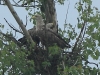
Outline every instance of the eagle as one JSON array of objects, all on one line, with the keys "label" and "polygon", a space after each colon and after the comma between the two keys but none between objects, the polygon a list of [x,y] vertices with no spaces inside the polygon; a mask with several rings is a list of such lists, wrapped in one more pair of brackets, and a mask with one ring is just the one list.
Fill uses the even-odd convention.
[{"label": "eagle", "polygon": [[[40,42],[41,42],[43,46],[48,47],[55,45],[55,44],[59,47],[63,49],[65,48],[69,48],[72,46],[64,40],[60,35],[52,30],[51,27],[53,24],[53,23],[44,24],[43,20],[41,15],[37,14],[33,17],[36,21],[36,27],[35,25],[32,29],[28,30],[28,31],[32,38],[34,42],[35,42],[38,46]],[[17,41],[19,41],[25,45],[26,43],[27,45],[26,37],[25,36],[21,38]]]}]

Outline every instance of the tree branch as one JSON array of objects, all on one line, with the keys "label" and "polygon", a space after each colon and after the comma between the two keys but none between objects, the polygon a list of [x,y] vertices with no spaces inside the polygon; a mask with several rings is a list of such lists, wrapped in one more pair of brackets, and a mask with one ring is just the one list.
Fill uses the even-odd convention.
[{"label": "tree branch", "polygon": [[[31,5],[27,6],[29,5],[23,5],[25,6],[21,5],[11,4],[12,6],[19,7],[34,7],[35,8],[37,6],[37,7],[40,6],[42,5],[36,5],[34,6],[35,5]],[[1,5],[6,5],[4,4],[0,4]]]},{"label": "tree branch", "polygon": [[17,32],[18,32],[24,35],[23,32],[22,32],[14,27],[13,25],[11,26],[5,18],[4,19],[9,26],[10,27]]},{"label": "tree branch", "polygon": [[72,50],[73,51],[77,45],[77,43],[78,43],[82,33],[86,24],[86,22],[84,20],[83,27],[81,29],[80,33],[76,41]]},{"label": "tree branch", "polygon": [[23,31],[25,35],[31,43],[31,44],[35,44],[32,39],[30,35],[26,29],[23,23],[20,19],[16,12],[12,6],[9,0],[4,0],[10,11],[17,22]]},{"label": "tree branch", "polygon": [[6,37],[13,41],[15,43],[20,47],[22,46],[22,44],[16,40],[13,36],[5,34],[1,32],[0,33],[1,34]]}]

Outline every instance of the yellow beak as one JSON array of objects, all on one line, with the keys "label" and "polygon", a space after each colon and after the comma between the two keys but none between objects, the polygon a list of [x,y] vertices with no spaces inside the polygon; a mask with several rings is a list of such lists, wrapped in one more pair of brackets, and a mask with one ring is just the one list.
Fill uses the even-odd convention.
[{"label": "yellow beak", "polygon": [[31,17],[31,19],[35,19],[37,17],[35,15]]}]

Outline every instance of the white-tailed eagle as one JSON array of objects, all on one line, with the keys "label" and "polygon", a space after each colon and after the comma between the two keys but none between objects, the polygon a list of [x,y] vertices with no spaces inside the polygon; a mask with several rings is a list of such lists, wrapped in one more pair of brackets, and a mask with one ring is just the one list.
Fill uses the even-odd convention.
[{"label": "white-tailed eagle", "polygon": [[[59,47],[63,49],[66,48],[70,48],[71,47],[70,44],[67,43],[59,34],[55,32],[51,29],[50,28],[53,24],[52,23],[44,24],[43,19],[42,21],[42,16],[37,14],[37,15],[34,16],[34,17],[36,21],[36,26],[33,26],[35,27],[29,30],[28,31],[31,36],[33,40],[34,42],[35,40],[35,43],[39,45],[39,42],[43,43],[41,44],[47,47],[53,46],[55,44]],[[27,42],[25,39],[26,39],[25,36],[22,38],[18,40],[25,45]]]}]

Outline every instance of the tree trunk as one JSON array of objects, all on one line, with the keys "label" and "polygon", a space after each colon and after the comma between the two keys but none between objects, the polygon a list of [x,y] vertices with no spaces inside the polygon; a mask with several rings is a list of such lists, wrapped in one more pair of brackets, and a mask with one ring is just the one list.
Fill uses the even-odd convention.
[{"label": "tree trunk", "polygon": [[56,11],[55,4],[54,0],[44,0],[42,3],[43,8],[44,6],[44,13],[46,17],[46,23],[53,23],[54,24],[52,28],[54,32],[58,32],[58,28],[57,17]]}]

